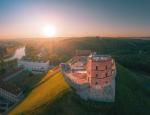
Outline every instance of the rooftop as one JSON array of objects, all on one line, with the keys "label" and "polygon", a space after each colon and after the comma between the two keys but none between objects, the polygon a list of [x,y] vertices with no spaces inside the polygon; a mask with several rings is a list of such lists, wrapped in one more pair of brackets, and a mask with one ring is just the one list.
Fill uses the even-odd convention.
[{"label": "rooftop", "polygon": [[104,61],[112,59],[111,58],[111,56],[109,55],[103,55],[91,54],[88,58],[93,60],[96,61]]},{"label": "rooftop", "polygon": [[0,82],[0,88],[1,88],[15,95],[17,95],[22,91],[22,87],[18,87],[18,85],[13,84],[15,85],[11,84],[9,84],[5,82],[1,81]]},{"label": "rooftop", "polygon": [[42,75],[41,74],[39,75],[33,75],[29,72],[24,70],[25,71],[23,71],[20,73],[16,75],[10,79],[9,79],[5,81],[2,79],[0,81],[0,88],[1,88],[15,95],[21,94],[19,93],[21,92],[28,87],[33,83],[37,81]]},{"label": "rooftop", "polygon": [[32,58],[23,57],[21,60],[21,61],[34,62],[40,63],[44,63],[48,62],[48,60],[40,59],[30,59]]},{"label": "rooftop", "polygon": [[86,74],[74,72],[72,73],[67,73],[68,77],[75,82],[79,84],[81,84],[88,83],[88,82],[86,78]]}]

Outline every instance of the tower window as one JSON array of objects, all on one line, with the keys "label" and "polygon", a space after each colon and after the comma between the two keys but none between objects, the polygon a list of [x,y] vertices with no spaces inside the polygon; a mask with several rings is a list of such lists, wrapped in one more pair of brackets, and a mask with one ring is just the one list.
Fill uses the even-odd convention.
[{"label": "tower window", "polygon": [[96,74],[96,79],[98,76],[98,74]]},{"label": "tower window", "polygon": [[98,70],[98,66],[96,66],[96,70]]},{"label": "tower window", "polygon": [[106,77],[110,77],[108,73],[106,73]]}]

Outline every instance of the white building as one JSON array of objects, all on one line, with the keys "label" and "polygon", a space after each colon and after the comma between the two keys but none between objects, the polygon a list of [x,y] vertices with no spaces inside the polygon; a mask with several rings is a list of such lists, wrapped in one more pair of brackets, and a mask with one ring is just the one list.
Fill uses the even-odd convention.
[{"label": "white building", "polygon": [[47,72],[49,68],[49,61],[40,61],[26,60],[19,60],[18,63],[19,68],[20,67],[24,67],[25,68],[29,71],[33,72],[34,73],[38,73],[41,72],[39,73],[46,72]]}]

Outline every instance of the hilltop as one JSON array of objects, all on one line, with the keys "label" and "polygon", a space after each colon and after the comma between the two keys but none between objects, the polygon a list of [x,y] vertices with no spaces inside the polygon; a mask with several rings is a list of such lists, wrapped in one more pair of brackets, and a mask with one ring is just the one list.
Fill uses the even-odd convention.
[{"label": "hilltop", "polygon": [[[93,106],[98,105],[95,103],[89,104],[89,102],[82,101],[74,92],[75,91],[71,90],[67,83],[65,82],[63,77],[61,73],[60,72],[56,72],[53,76],[49,77],[42,82],[36,87],[33,88],[29,93],[25,99],[12,110],[9,114],[12,115],[20,114],[21,115],[34,115],[32,114],[41,115],[50,115],[48,114],[57,115],[77,115],[82,114],[93,115],[91,114],[100,115],[98,114],[107,115],[120,114],[124,115],[131,114],[148,115],[150,112],[149,108],[150,106],[150,99],[147,92],[143,88],[141,84],[135,79],[138,76],[121,65],[117,65],[117,69],[116,90],[116,101],[114,105],[110,108],[100,108],[93,108]],[[55,71],[50,71],[53,72]]]}]

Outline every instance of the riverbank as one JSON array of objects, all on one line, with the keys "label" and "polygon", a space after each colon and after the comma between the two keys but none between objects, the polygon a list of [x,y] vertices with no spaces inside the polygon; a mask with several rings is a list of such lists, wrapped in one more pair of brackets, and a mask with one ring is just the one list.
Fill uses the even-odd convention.
[{"label": "riverbank", "polygon": [[3,60],[6,62],[9,61],[16,59],[21,59],[24,55],[25,57],[25,46],[23,47],[17,48],[16,51],[15,51],[13,56]]}]

